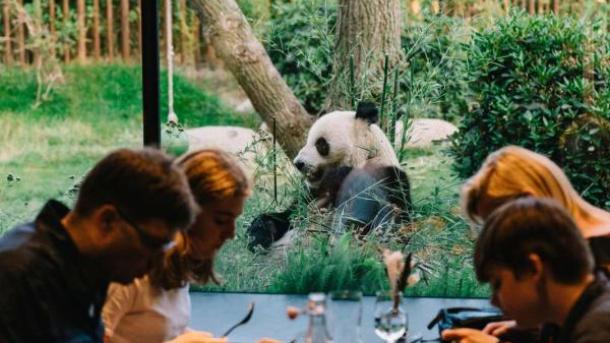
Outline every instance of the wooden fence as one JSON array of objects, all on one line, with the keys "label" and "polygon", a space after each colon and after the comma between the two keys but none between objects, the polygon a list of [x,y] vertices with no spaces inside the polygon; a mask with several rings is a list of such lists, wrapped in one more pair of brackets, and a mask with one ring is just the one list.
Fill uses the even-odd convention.
[{"label": "wooden fence", "polygon": [[[41,45],[50,46],[51,55],[61,59],[64,63],[120,60],[126,62],[139,61],[141,48],[140,15],[140,0],[0,0],[2,5],[0,25],[0,54],[4,63],[8,65],[16,63],[27,65],[37,60],[37,47]],[[439,14],[468,18],[477,15],[487,5],[492,4],[499,7],[507,14],[511,8],[521,8],[533,15],[550,13],[565,14],[581,11],[585,0],[570,0],[561,4],[556,0],[405,0],[404,6],[410,19],[421,17],[423,11]],[[186,0],[171,0],[173,11],[173,26],[175,61],[182,64],[197,64],[203,61],[216,61],[212,50],[206,46],[201,21],[192,9],[188,8]],[[161,55],[165,58],[165,8],[168,0],[161,0],[159,12],[161,20]],[[243,0],[265,2],[264,6],[271,6],[275,3],[301,0]],[[604,3],[609,0],[592,0],[598,3]],[[268,14],[273,12],[268,8]]]}]

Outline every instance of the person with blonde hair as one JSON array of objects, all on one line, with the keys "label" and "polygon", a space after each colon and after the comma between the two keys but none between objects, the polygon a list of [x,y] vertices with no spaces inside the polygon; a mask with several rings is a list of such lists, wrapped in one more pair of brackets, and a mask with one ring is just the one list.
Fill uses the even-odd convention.
[{"label": "person with blonde hair", "polygon": [[[507,202],[521,197],[549,198],[554,200],[571,215],[582,235],[588,240],[597,268],[608,273],[610,265],[610,212],[605,211],[590,204],[581,197],[573,187],[561,168],[545,156],[518,146],[507,146],[496,151],[489,155],[477,173],[466,181],[461,191],[461,205],[463,214],[473,223],[482,225],[495,210]],[[514,321],[499,322],[491,323],[481,331],[469,331],[468,339],[473,342],[484,341],[486,335],[501,336],[516,325]]]},{"label": "person with blonde hair", "polygon": [[232,156],[219,150],[200,150],[187,155],[177,161],[177,165],[184,171],[194,197],[201,209],[194,222],[187,232],[177,235],[173,248],[157,259],[148,275],[138,279],[128,285],[111,284],[103,311],[103,317],[106,333],[106,342],[162,342],[175,339],[171,342],[226,342],[225,338],[214,338],[205,333],[192,332],[187,328],[190,317],[190,298],[188,293],[189,283],[203,284],[209,281],[219,283],[212,267],[217,252],[226,241],[234,237],[236,228],[236,218],[242,213],[245,200],[250,195],[250,186],[247,178]]},{"label": "person with blonde hair", "polygon": [[598,267],[610,266],[610,213],[594,206],[583,199],[575,190],[561,168],[545,156],[517,146],[506,146],[489,155],[477,173],[468,180],[464,185],[461,192],[461,201],[462,211],[468,219],[477,224],[482,224],[489,215],[497,208],[512,199],[526,196],[551,198],[556,201],[571,214],[584,237],[588,239],[594,254]]}]

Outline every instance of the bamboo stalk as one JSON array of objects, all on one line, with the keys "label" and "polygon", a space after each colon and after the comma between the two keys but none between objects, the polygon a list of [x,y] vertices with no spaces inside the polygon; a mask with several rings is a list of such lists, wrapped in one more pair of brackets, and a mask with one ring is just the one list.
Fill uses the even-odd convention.
[{"label": "bamboo stalk", "polygon": [[10,15],[11,13],[9,5],[9,0],[3,0],[3,25],[4,29],[5,51],[5,58],[4,60],[6,65],[8,66],[12,65],[13,61],[12,49],[11,42],[11,28]]},{"label": "bamboo stalk", "polygon": [[379,122],[381,127],[384,132],[387,130],[387,119],[386,121],[384,117],[385,115],[385,106],[387,86],[388,67],[389,61],[389,57],[386,53],[384,60],[384,74],[382,87],[382,91],[381,106],[379,116]]},{"label": "bamboo stalk", "polygon": [[394,72],[394,83],[392,101],[392,110],[390,122],[390,126],[388,132],[388,136],[393,147],[395,144],[395,131],[397,119],[397,100],[399,83],[398,80],[398,68],[396,68]]},{"label": "bamboo stalk", "polygon": [[356,103],[355,96],[355,75],[354,77],[355,72],[355,68],[353,55],[350,55],[349,66],[349,75],[350,89],[351,105],[352,109],[355,109],[355,101]]}]

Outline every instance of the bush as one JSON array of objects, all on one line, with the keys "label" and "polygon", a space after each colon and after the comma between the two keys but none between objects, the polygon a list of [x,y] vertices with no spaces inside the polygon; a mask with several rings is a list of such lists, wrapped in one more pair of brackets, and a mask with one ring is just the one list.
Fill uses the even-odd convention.
[{"label": "bush", "polygon": [[[608,96],[610,92],[610,37],[595,25],[588,26],[566,17],[541,17],[519,14],[500,20],[494,28],[475,33],[468,50],[467,69],[470,90],[473,96],[473,107],[462,120],[451,150],[455,158],[454,168],[462,178],[473,175],[488,154],[501,147],[510,144],[519,145],[547,155],[562,166],[577,189],[589,200],[599,206],[610,201],[610,183],[600,174],[590,172],[609,168],[601,166],[608,157],[601,154],[607,146],[607,138],[602,137],[604,130],[588,129],[588,124],[578,128],[578,118],[585,116],[599,118],[598,122],[609,119],[610,115]],[[586,142],[586,152],[570,156],[570,147],[560,141],[563,135],[568,133],[571,138],[576,131],[581,145]]]},{"label": "bush", "polygon": [[265,47],[272,61],[289,86],[308,112],[316,115],[322,107],[328,83],[331,79],[333,54],[335,40],[336,4],[328,5],[322,0],[306,0],[280,4],[274,7],[274,16],[269,22],[268,34],[265,40]]}]

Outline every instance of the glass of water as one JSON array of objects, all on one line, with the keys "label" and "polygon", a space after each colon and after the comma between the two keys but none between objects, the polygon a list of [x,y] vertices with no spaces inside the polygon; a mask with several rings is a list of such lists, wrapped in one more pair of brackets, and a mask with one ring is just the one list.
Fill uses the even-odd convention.
[{"label": "glass of water", "polygon": [[386,292],[378,292],[376,295],[376,300],[374,314],[374,322],[375,332],[377,335],[388,343],[395,343],[397,340],[406,335],[408,328],[408,317],[406,312],[400,302],[402,298],[402,293],[398,293],[398,307],[394,306],[395,300],[393,294],[388,291]]}]

